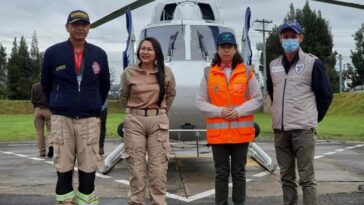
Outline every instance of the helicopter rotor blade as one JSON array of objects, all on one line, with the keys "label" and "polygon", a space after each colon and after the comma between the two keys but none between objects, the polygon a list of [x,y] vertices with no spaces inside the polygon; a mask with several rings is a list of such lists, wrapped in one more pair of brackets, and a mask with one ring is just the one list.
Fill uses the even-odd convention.
[{"label": "helicopter rotor blade", "polygon": [[131,11],[135,9],[155,1],[156,0],[136,0],[136,1],[117,10],[96,21],[91,24],[90,26],[91,28],[95,28],[116,18],[124,14],[129,7]]},{"label": "helicopter rotor blade", "polygon": [[312,0],[315,1],[327,3],[339,5],[348,7],[360,9],[364,9],[364,5],[353,3],[345,2],[334,0]]}]

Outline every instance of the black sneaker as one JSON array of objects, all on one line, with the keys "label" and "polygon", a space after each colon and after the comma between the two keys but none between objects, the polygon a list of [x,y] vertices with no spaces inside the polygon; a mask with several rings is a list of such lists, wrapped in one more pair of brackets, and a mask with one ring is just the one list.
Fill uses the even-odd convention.
[{"label": "black sneaker", "polygon": [[50,158],[54,157],[53,156],[53,148],[51,145],[48,150],[48,152],[47,156]]}]

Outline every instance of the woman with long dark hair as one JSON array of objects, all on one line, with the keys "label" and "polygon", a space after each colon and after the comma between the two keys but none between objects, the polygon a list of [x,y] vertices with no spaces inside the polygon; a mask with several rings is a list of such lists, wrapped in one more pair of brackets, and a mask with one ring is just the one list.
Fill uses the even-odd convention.
[{"label": "woman with long dark hair", "polygon": [[[124,135],[125,151],[124,156],[128,162],[130,186],[128,197],[129,204],[144,204],[146,191],[146,184],[145,179],[148,174],[148,186],[152,204],[161,205],[165,205],[166,183],[166,177],[168,165],[168,155],[170,147],[169,140],[169,120],[167,115],[176,94],[174,77],[170,68],[164,65],[164,59],[160,44],[155,38],[148,37],[141,41],[138,47],[137,56],[140,62],[125,69],[121,76],[121,81],[120,98],[122,107],[125,111],[126,115],[124,121]],[[148,161],[145,160],[148,155]]]},{"label": "woman with long dark hair", "polygon": [[232,176],[232,200],[235,205],[245,205],[246,188],[245,167],[249,142],[254,141],[254,118],[253,113],[257,111],[262,106],[263,100],[259,86],[254,76],[253,70],[243,64],[243,59],[237,51],[237,46],[235,38],[233,34],[229,32],[224,32],[219,35],[217,39],[217,51],[210,67],[205,68],[204,76],[201,82],[200,88],[196,96],[196,101],[198,109],[206,116],[207,140],[208,145],[211,145],[215,167],[215,201],[216,205],[228,205],[228,185],[230,172]]}]

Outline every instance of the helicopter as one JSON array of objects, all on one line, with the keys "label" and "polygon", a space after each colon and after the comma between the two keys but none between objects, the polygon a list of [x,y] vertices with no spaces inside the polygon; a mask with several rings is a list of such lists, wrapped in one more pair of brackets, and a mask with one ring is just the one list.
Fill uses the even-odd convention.
[{"label": "helicopter", "polygon": [[[216,40],[218,35],[223,32],[230,32],[235,33],[233,28],[225,24],[221,16],[218,5],[215,1],[207,0],[163,0],[156,5],[154,9],[154,13],[151,19],[151,23],[145,26],[141,31],[139,39],[143,39],[146,37],[153,37],[157,39],[161,45],[163,53],[165,57],[165,64],[171,68],[174,74],[176,81],[176,88],[177,94],[168,115],[170,120],[170,137],[178,141],[185,140],[195,140],[197,157],[207,150],[201,151],[200,146],[207,146],[200,144],[200,140],[204,137],[206,131],[205,118],[197,109],[194,104],[195,92],[199,86],[204,73],[204,68],[210,65],[216,50]],[[155,0],[138,0],[115,11],[91,24],[91,28],[96,28],[126,13],[128,37],[126,49],[123,53],[123,59],[124,69],[131,64],[136,63],[136,56],[134,49],[136,40],[133,31],[131,16],[131,11],[154,1]],[[277,164],[273,164],[272,160],[254,141],[249,145],[250,156],[260,164],[265,169],[272,172],[277,168]],[[250,43],[248,35],[248,30],[250,26],[250,9],[248,8],[246,13],[245,28],[243,34],[241,50],[245,63],[249,68],[252,67],[251,62],[251,54]],[[99,167],[99,172],[106,174],[120,159],[125,146],[121,143],[105,158],[101,167]],[[119,135],[123,136],[123,124],[121,123],[118,128]],[[259,127],[256,127],[257,135]],[[188,68],[188,77],[186,74]]]},{"label": "helicopter", "polygon": [[339,5],[347,7],[355,8],[360,9],[364,9],[364,5],[353,3],[340,1],[334,0],[312,0],[315,1],[326,3],[332,4]]}]

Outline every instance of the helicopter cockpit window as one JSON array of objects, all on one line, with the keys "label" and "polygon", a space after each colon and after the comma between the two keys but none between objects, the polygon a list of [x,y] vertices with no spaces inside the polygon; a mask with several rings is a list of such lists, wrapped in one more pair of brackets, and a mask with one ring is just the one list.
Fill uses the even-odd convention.
[{"label": "helicopter cockpit window", "polygon": [[209,20],[214,21],[215,19],[215,17],[212,9],[210,5],[208,4],[202,3],[198,3],[198,5],[200,8],[202,14],[202,18],[205,20]]},{"label": "helicopter cockpit window", "polygon": [[164,8],[160,18],[161,21],[171,20],[173,19],[173,15],[176,8],[177,4],[173,3],[175,4],[167,4]]},{"label": "helicopter cockpit window", "polygon": [[170,25],[168,26],[161,26],[148,28],[142,31],[141,34],[141,39],[145,38],[146,37],[153,37],[157,39],[161,45],[163,51],[164,57],[166,60],[170,58],[174,60],[185,60],[185,47],[183,30],[183,26],[179,25],[172,26]]},{"label": "helicopter cockpit window", "polygon": [[216,40],[219,33],[226,32],[234,32],[233,30],[228,28],[216,26],[200,25],[192,25],[191,28],[191,60],[212,60],[216,51]]}]

